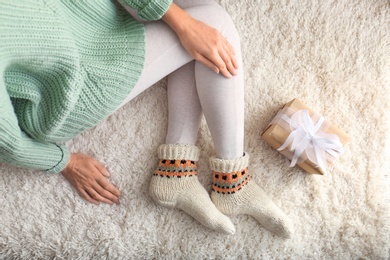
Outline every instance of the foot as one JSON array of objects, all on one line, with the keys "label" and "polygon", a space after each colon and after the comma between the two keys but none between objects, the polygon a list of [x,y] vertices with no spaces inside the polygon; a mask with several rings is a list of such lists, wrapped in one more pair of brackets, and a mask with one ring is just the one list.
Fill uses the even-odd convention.
[{"label": "foot", "polygon": [[294,232],[292,223],[289,219],[268,197],[265,193],[251,178],[247,170],[249,159],[249,155],[245,155],[237,160],[224,160],[213,158],[210,161],[213,172],[213,190],[211,194],[212,201],[221,212],[227,215],[234,216],[240,214],[247,214],[253,217],[265,228],[279,236],[286,238],[290,238]]},{"label": "foot", "polygon": [[212,202],[208,193],[200,183],[196,175],[197,173],[196,163],[199,157],[199,151],[196,146],[188,145],[162,145],[159,149],[159,156],[160,160],[157,168],[151,180],[150,187],[150,194],[154,201],[160,205],[170,208],[177,208],[184,211],[205,226],[214,230],[230,234],[234,234],[235,230],[234,226],[230,219],[219,211]]}]

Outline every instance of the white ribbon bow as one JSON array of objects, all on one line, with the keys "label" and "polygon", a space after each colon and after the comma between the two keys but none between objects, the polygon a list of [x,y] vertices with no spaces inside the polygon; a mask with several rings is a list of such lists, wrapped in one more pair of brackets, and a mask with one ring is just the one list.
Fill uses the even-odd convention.
[{"label": "white ribbon bow", "polygon": [[327,153],[336,158],[340,154],[343,152],[342,144],[338,136],[334,134],[328,134],[320,130],[321,126],[325,120],[322,116],[319,119],[315,125],[307,110],[299,110],[293,114],[290,118],[284,115],[280,117],[290,125],[291,132],[282,146],[276,150],[280,151],[284,150],[292,142],[290,150],[294,153],[291,159],[290,167],[294,167],[299,158],[305,153],[308,159],[323,170],[325,174],[327,166],[326,153]]}]

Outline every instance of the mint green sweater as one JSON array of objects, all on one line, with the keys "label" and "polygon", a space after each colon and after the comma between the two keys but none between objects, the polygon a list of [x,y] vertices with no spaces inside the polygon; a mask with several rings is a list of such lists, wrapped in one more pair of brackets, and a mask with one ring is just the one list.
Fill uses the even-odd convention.
[{"label": "mint green sweater", "polygon": [[[120,4],[113,0],[0,0],[0,162],[16,166],[36,169],[50,173],[58,173],[65,168],[70,158],[69,150],[61,143],[74,137],[81,132],[93,126],[106,117],[124,100],[138,80],[143,68],[145,52],[145,39],[144,26],[129,15]],[[164,16],[172,0],[122,0],[123,4],[137,10],[140,17],[146,20],[156,20]]]}]

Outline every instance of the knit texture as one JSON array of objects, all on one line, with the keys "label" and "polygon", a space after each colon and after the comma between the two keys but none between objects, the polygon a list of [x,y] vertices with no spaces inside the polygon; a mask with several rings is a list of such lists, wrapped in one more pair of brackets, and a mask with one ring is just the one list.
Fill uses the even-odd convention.
[{"label": "knit texture", "polygon": [[[228,217],[222,214],[211,201],[208,193],[200,183],[196,175],[197,173],[196,161],[198,161],[199,155],[199,150],[196,146],[190,145],[161,145],[158,150],[158,156],[160,160],[157,168],[152,177],[149,191],[151,196],[155,202],[164,207],[181,209],[207,227],[217,231],[229,234],[235,233],[235,229],[233,224]],[[176,157],[173,159],[169,155],[179,155],[187,155],[182,157]],[[168,159],[164,156],[168,155]]]},{"label": "knit texture", "polygon": [[216,158],[211,158],[210,163],[213,174],[213,190],[211,196],[213,202],[222,213],[233,216],[240,214],[247,214],[253,216],[263,227],[280,236],[286,238],[290,238],[294,231],[292,223],[286,215],[273,203],[259,186],[255,182],[251,181],[251,177],[248,173],[249,154],[246,154],[242,157],[235,160],[224,160]]},{"label": "knit texture", "polygon": [[156,176],[166,177],[168,178],[175,177],[179,178],[184,177],[191,177],[196,175],[197,174],[197,170],[196,162],[188,160],[169,160],[163,159],[158,163],[158,167],[154,174]]},{"label": "knit texture", "polygon": [[[65,146],[55,144],[71,139],[81,132],[95,125],[113,111],[130,92],[137,81],[143,69],[145,53],[145,38],[143,25],[130,16],[122,6],[112,1],[64,1],[49,0],[45,1],[25,0],[15,1],[8,0],[0,2],[0,94],[0,161],[17,166],[33,168],[51,173],[57,173],[64,169],[69,160],[69,151]],[[171,2],[167,0],[159,1],[148,1],[126,1],[126,4],[135,9],[139,8],[144,19],[157,19],[165,13]]]},{"label": "knit texture", "polygon": [[158,155],[160,159],[164,159],[175,160],[182,159],[196,161],[200,158],[199,157],[200,152],[198,147],[193,145],[175,144],[163,144],[165,145],[160,145],[158,149]]},{"label": "knit texture", "polygon": [[126,4],[133,8],[134,9],[138,10],[138,16],[143,19],[146,20],[156,20],[161,19],[161,18],[165,13],[168,9],[172,1],[160,0],[150,0],[152,1],[145,0],[141,1],[127,0],[123,0],[122,3],[126,5]]}]

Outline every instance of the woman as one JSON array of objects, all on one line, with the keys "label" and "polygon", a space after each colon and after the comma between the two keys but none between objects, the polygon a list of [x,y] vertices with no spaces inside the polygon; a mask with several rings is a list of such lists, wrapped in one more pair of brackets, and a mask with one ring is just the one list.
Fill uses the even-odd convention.
[{"label": "woman", "polygon": [[[236,230],[227,215],[248,214],[257,219],[264,227],[281,236],[290,237],[294,229],[289,220],[251,179],[248,169],[249,155],[244,153],[244,85],[239,38],[233,23],[225,11],[213,0],[178,1],[173,3],[169,0],[124,0],[119,4],[113,1],[28,0],[16,1],[9,0],[0,2],[0,74],[0,161],[17,166],[33,168],[50,173],[62,173],[84,199],[93,203],[119,203],[120,191],[106,179],[111,175],[98,161],[84,154],[72,153],[64,146],[56,143],[69,140],[81,132],[93,126],[159,80],[168,75],[168,103],[169,115],[166,142],[159,147],[158,154],[160,161],[150,183],[150,195],[160,205],[182,209],[208,228],[231,234]],[[210,159],[210,165],[213,172],[213,188],[211,197],[197,179],[196,164],[199,157],[199,150],[195,145],[202,114],[204,114],[215,145],[216,156]]]}]

